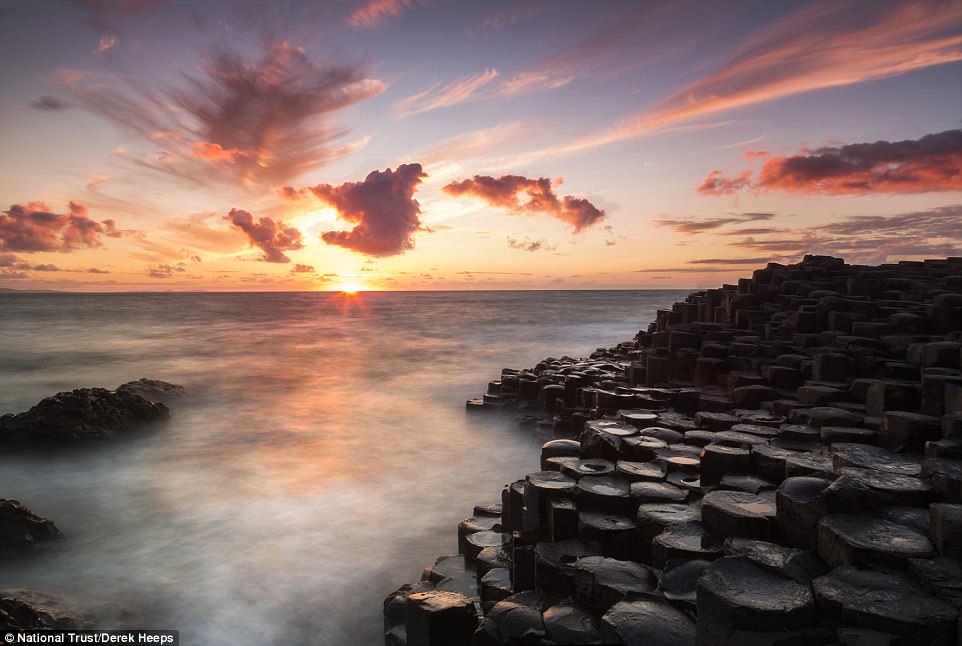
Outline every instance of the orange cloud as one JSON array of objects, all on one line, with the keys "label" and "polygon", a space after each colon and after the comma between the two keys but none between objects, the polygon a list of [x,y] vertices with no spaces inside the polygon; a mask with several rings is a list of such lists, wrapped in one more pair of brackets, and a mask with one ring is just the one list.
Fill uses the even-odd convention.
[{"label": "orange cloud", "polygon": [[575,232],[579,232],[605,219],[605,213],[586,199],[567,196],[559,199],[553,190],[551,180],[547,178],[533,179],[517,175],[505,175],[498,178],[477,175],[470,179],[453,182],[442,188],[446,193],[456,196],[469,195],[481,198],[494,206],[505,208],[514,213],[545,213],[570,225]]},{"label": "orange cloud", "polygon": [[704,195],[724,195],[733,194],[742,188],[750,184],[751,171],[746,170],[735,177],[725,177],[721,170],[713,170],[698,188],[698,193]]},{"label": "orange cloud", "polygon": [[220,144],[205,142],[195,142],[191,144],[191,155],[195,157],[209,161],[224,163],[233,163],[239,158],[247,154],[243,151],[232,149],[225,149]]},{"label": "orange cloud", "polygon": [[355,27],[364,28],[374,27],[383,23],[386,19],[397,17],[406,11],[416,7],[430,5],[432,0],[368,0],[348,18],[348,23]]}]

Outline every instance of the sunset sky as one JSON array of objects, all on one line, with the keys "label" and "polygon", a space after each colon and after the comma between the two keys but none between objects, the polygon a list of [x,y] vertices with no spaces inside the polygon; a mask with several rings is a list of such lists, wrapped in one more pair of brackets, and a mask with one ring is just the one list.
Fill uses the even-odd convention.
[{"label": "sunset sky", "polygon": [[162,290],[328,290],[354,284],[363,289],[564,289],[699,287],[729,282],[770,261],[793,262],[806,253],[829,253],[864,264],[962,253],[962,1],[736,2],[369,0],[255,2],[242,0],[4,0],[0,5],[0,52],[4,88],[0,100],[0,288],[95,291]]}]

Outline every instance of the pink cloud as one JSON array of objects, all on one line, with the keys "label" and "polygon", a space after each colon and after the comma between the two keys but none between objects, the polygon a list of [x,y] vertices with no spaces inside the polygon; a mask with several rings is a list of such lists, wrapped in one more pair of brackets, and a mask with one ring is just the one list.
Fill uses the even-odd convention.
[{"label": "pink cloud", "polygon": [[77,249],[103,246],[102,240],[104,236],[119,237],[128,233],[117,229],[113,220],[96,221],[88,217],[87,207],[80,203],[72,201],[68,205],[68,212],[61,214],[55,213],[42,202],[30,202],[12,205],[8,211],[0,212],[0,249],[25,252],[52,251],[68,252]]},{"label": "pink cloud", "polygon": [[605,213],[586,199],[567,196],[559,199],[552,187],[552,181],[547,178],[534,179],[516,175],[505,175],[498,178],[477,175],[470,179],[452,182],[442,189],[447,193],[454,196],[467,195],[481,198],[493,206],[502,207],[514,213],[545,213],[571,226],[575,232],[579,232],[605,219]]},{"label": "pink cloud", "polygon": [[744,187],[750,184],[751,171],[746,170],[735,177],[725,177],[721,170],[713,170],[698,188],[698,193],[702,195],[714,195],[718,196],[723,195],[733,194]]},{"label": "pink cloud", "polygon": [[420,229],[420,204],[412,197],[425,176],[420,163],[398,165],[397,170],[372,171],[362,182],[348,182],[338,186],[320,184],[307,189],[320,200],[335,208],[342,220],[354,225],[350,231],[325,231],[321,237],[326,243],[339,246],[370,256],[388,256],[400,254],[414,247],[413,234]]},{"label": "pink cloud", "polygon": [[299,230],[280,221],[276,222],[271,217],[261,217],[258,222],[254,222],[253,216],[247,211],[234,208],[224,218],[247,235],[251,246],[255,246],[261,249],[264,253],[262,260],[273,263],[288,263],[291,259],[283,252],[301,249],[303,245],[302,235]]}]

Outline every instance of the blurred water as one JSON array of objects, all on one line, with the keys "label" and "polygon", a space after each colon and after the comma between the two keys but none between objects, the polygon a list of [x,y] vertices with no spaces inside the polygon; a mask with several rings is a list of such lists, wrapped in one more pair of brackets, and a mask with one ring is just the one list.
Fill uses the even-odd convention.
[{"label": "blurred water", "polygon": [[478,395],[502,367],[530,367],[545,356],[581,355],[628,338],[685,293],[668,291],[466,292],[362,293],[355,297],[329,293],[237,294],[0,294],[0,413],[19,412],[56,391],[93,386],[111,387],[144,376],[186,385],[191,396],[173,404],[173,420],[160,427],[101,445],[56,453],[0,455],[0,497],[16,497],[55,522],[67,536],[52,552],[0,570],[0,587],[21,586],[84,600],[118,601],[140,612],[147,627],[181,629],[182,644],[381,644],[381,599],[401,583],[418,579],[423,566],[439,555],[456,553],[456,525],[478,503],[498,500],[502,485],[536,468],[542,437],[501,416],[465,415],[463,400]]}]

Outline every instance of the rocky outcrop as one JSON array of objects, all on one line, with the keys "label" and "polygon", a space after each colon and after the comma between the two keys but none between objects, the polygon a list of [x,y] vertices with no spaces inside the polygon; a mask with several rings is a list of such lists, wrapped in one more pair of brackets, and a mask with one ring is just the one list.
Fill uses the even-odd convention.
[{"label": "rocky outcrop", "polygon": [[66,445],[92,440],[104,439],[130,431],[149,423],[169,419],[169,408],[163,403],[149,399],[145,395],[156,396],[159,392],[166,397],[182,391],[182,387],[150,380],[142,380],[123,385],[114,391],[98,388],[86,388],[60,393],[44,399],[26,412],[0,416],[0,445],[13,446]]},{"label": "rocky outcrop", "polygon": [[0,499],[0,560],[17,553],[32,551],[55,539],[60,538],[62,534],[52,521],[36,515],[27,507],[17,500],[13,499]]},{"label": "rocky outcrop", "polygon": [[93,629],[98,626],[118,626],[133,627],[142,625],[142,618],[136,613],[125,607],[115,604],[92,603],[88,600],[75,602],[39,592],[20,589],[0,590],[0,630],[60,630]]},{"label": "rocky outcrop", "polygon": [[[561,644],[565,643],[692,644],[958,644],[962,603],[962,263],[962,257],[866,267],[811,255],[797,265],[770,264],[734,285],[696,293],[664,312],[633,340],[597,351],[587,358],[548,358],[529,370],[506,369],[481,398],[467,402],[468,411],[518,410],[524,423],[552,428],[559,438],[546,443],[530,474],[504,487],[500,506],[482,505],[458,528],[463,555],[439,559],[419,583],[403,587],[389,597],[393,612],[384,614],[387,644],[410,643],[399,609],[421,602],[409,598],[432,589],[455,590],[474,603],[479,620],[471,644]],[[438,569],[458,558],[458,571]],[[471,613],[463,612],[458,620],[471,625]]]}]

